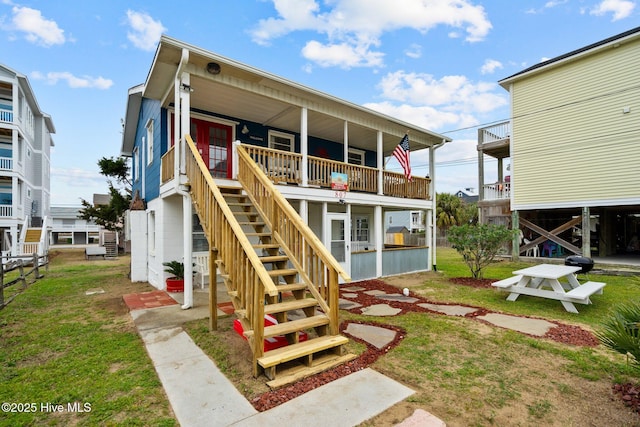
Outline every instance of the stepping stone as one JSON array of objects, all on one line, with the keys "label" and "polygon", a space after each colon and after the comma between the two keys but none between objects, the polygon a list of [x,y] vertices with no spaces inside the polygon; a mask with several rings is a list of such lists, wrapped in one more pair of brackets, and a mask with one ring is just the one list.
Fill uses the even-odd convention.
[{"label": "stepping stone", "polygon": [[479,316],[476,318],[484,320],[494,325],[532,335],[539,336],[543,336],[552,328],[557,326],[553,323],[539,319],[533,319],[494,313],[490,313],[483,316]]},{"label": "stepping stone", "polygon": [[441,420],[432,414],[428,412],[421,409],[416,409],[411,416],[400,423],[395,425],[395,427],[446,427],[446,424]]},{"label": "stepping stone", "polygon": [[358,296],[358,294],[356,293],[344,293],[343,291],[342,296],[342,297],[347,298],[357,298]]},{"label": "stepping stone", "polygon": [[373,345],[379,349],[383,348],[389,344],[395,339],[397,332],[383,327],[353,323],[350,323],[345,330],[345,332],[355,337],[363,340]]},{"label": "stepping stone", "polygon": [[365,294],[373,296],[384,295],[386,294],[386,292],[379,290],[372,290],[364,292]]},{"label": "stepping stone", "polygon": [[350,310],[362,307],[362,305],[356,302],[347,300],[340,298],[339,301],[339,308],[345,310]]},{"label": "stepping stone", "polygon": [[351,292],[358,292],[363,290],[366,288],[355,286],[352,286],[348,287],[341,287],[341,290]]},{"label": "stepping stone", "polygon": [[378,298],[386,300],[402,302],[410,303],[414,303],[419,300],[417,298],[405,296],[401,294],[387,294],[383,295],[377,295],[377,299]]},{"label": "stepping stone", "polygon": [[477,309],[469,307],[454,305],[443,305],[427,303],[422,303],[417,305],[418,306],[434,311],[449,315],[458,316],[464,316],[467,314],[472,313],[477,311]]},{"label": "stepping stone", "polygon": [[378,305],[373,305],[362,309],[361,312],[362,314],[372,316],[392,316],[396,315],[403,310],[394,308],[387,304],[376,304]]}]

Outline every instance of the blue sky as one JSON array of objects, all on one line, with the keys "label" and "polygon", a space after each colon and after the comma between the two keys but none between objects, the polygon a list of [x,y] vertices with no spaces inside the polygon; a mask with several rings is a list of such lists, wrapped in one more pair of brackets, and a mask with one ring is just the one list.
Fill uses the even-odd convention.
[{"label": "blue sky", "polygon": [[[436,152],[437,192],[453,192],[468,187],[477,187],[477,126],[509,118],[509,95],[496,82],[529,66],[630,29],[640,25],[639,0],[514,0],[320,0],[152,1],[26,1],[0,0],[0,63],[27,76],[42,110],[51,115],[57,130],[52,155],[52,205],[75,205],[107,190],[106,179],[98,173],[97,161],[102,157],[118,156],[121,148],[121,121],[125,111],[127,90],[145,81],[161,33],[325,92],[452,137],[454,141]],[[428,172],[426,152],[412,154],[412,173],[423,176]],[[391,161],[388,167],[401,169]]]}]

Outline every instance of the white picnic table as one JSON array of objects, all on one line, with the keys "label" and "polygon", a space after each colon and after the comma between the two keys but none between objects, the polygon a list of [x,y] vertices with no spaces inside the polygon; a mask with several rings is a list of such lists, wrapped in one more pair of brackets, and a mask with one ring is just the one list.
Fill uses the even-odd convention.
[{"label": "white picnic table", "polygon": [[606,284],[601,282],[588,281],[582,285],[578,280],[576,274],[583,267],[552,264],[541,264],[512,272],[514,276],[491,284],[494,286],[509,291],[508,301],[516,301],[521,294],[559,300],[567,311],[573,313],[578,313],[574,303],[591,304],[590,296],[594,294],[602,294],[602,290]]}]

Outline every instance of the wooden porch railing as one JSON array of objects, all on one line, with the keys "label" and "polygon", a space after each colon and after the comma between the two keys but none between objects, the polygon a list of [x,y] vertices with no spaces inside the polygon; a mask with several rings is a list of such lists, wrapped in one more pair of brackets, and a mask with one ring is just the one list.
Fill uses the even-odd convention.
[{"label": "wooden porch railing", "polygon": [[173,146],[161,157],[161,182],[164,183],[170,181],[174,176],[175,145]]},{"label": "wooden porch railing", "polygon": [[[331,188],[331,172],[337,172],[347,174],[349,181],[349,190],[354,191],[378,194],[378,169],[310,156],[308,156],[308,185]],[[242,146],[270,179],[277,183],[285,182],[298,185],[302,183],[301,173],[302,157],[299,153],[286,152],[257,146],[241,144]],[[383,194],[389,196],[430,200],[430,194],[429,189],[431,181],[429,178],[413,177],[410,183],[403,174],[383,170]]]},{"label": "wooden porch railing", "polygon": [[273,236],[285,252],[290,261],[299,272],[300,279],[306,283],[309,290],[317,300],[322,310],[326,313],[330,320],[329,328],[332,335],[339,334],[338,314],[339,310],[338,293],[338,276],[342,276],[345,281],[351,281],[350,277],[339,264],[313,232],[305,223],[285,198],[276,190],[274,185],[249,153],[246,146],[238,146],[238,179],[243,186],[248,196],[271,230]]},{"label": "wooden porch railing", "polygon": [[[191,194],[206,237],[210,246],[210,277],[215,277],[214,260],[220,260],[228,277],[228,290],[236,294],[239,306],[235,308],[237,313],[243,313],[254,332],[251,341],[252,350],[255,357],[263,356],[264,326],[264,306],[265,294],[274,297],[278,295],[278,290],[232,212],[229,208],[190,136],[186,135],[187,148],[185,162],[187,175],[191,189]],[[215,284],[215,279],[210,280]]]}]

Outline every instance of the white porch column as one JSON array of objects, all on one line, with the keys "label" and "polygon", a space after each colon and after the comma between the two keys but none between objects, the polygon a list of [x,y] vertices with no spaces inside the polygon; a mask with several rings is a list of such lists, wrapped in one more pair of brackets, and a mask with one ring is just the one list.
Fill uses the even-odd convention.
[{"label": "white porch column", "polygon": [[308,200],[304,199],[301,199],[299,205],[299,214],[302,219],[304,223],[308,225],[309,221],[308,220]]},{"label": "white porch column", "polygon": [[[193,307],[193,272],[192,249],[192,206],[191,197],[187,195],[183,195],[182,199],[183,203],[182,213],[183,219],[183,248],[184,270],[184,303],[181,309],[187,309]],[[209,280],[216,280],[211,276]]]},{"label": "white porch column", "polygon": [[349,141],[348,122],[346,121],[344,122],[343,141],[343,158],[344,163],[348,163],[348,155],[349,149],[348,145]]},{"label": "white porch column", "polygon": [[180,173],[185,175],[186,171],[185,159],[186,153],[186,140],[184,139],[184,135],[190,132],[190,74],[186,73],[182,73],[181,79],[181,84],[179,89],[181,106],[180,113],[181,133],[179,141],[180,141]]},{"label": "white porch column", "polygon": [[302,160],[301,171],[302,176],[301,179],[301,183],[302,187],[308,187],[308,111],[306,107],[301,108],[301,121],[300,125],[301,149]]},{"label": "white porch column", "polygon": [[374,227],[375,237],[376,259],[376,277],[381,277],[383,273],[382,264],[382,255],[384,235],[384,227],[382,211],[382,205],[376,205],[374,209]]},{"label": "white porch column", "polygon": [[591,236],[590,215],[590,208],[587,206],[582,208],[582,255],[589,258],[591,257],[591,241],[590,234]]},{"label": "white porch column", "polygon": [[377,131],[377,157],[378,179],[378,195],[384,195],[383,180],[384,161],[383,144],[383,135],[381,131]]}]

